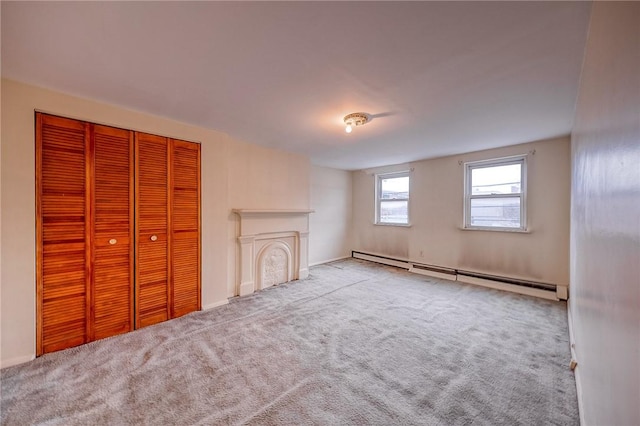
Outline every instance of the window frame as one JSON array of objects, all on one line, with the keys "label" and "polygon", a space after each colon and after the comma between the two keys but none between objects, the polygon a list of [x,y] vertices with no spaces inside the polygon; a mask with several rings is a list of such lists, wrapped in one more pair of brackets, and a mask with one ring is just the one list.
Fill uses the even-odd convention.
[{"label": "window frame", "polygon": [[[375,214],[374,223],[375,225],[407,227],[411,225],[410,219],[411,189],[411,170],[405,170],[403,171],[375,174]],[[386,201],[407,201],[407,223],[387,222],[382,221],[380,217],[382,203]],[[409,180],[409,190],[406,198],[383,199],[381,198],[382,192],[382,179],[402,178],[400,177],[407,177]]]},{"label": "window frame", "polygon": [[[464,210],[463,229],[468,230],[478,230],[504,232],[528,232],[527,221],[527,154],[476,161],[464,162]],[[520,227],[480,226],[471,224],[471,199],[490,199],[493,198],[520,198]],[[521,188],[520,193],[508,194],[496,194],[472,195],[472,171],[475,169],[495,167],[508,165],[519,164],[521,165],[520,175],[521,179]]]}]

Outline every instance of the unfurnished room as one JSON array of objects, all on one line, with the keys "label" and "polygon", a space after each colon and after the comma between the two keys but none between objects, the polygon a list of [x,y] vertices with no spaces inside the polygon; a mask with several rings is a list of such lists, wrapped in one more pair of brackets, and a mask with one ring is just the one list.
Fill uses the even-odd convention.
[{"label": "unfurnished room", "polygon": [[553,425],[640,426],[640,2],[577,1],[271,2],[166,1],[24,2],[0,2],[1,43],[0,272],[0,424],[5,425]]}]

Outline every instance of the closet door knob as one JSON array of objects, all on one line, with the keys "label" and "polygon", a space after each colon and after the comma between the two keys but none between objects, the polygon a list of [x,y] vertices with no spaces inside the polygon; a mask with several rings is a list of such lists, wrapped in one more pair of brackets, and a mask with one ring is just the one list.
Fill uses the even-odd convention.
[{"label": "closet door knob", "polygon": [[115,245],[117,242],[117,240],[115,239],[110,239],[109,242],[110,245]]},{"label": "closet door knob", "polygon": [[157,235],[152,235],[150,238],[151,241],[156,241],[158,239]]}]

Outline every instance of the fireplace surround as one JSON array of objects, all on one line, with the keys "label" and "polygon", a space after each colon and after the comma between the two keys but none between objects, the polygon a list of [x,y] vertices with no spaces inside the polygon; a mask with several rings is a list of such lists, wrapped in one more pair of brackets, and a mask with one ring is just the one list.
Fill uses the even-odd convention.
[{"label": "fireplace surround", "polygon": [[294,280],[306,278],[309,274],[308,265],[309,214],[314,210],[291,209],[284,210],[233,209],[233,213],[237,214],[239,218],[239,231],[238,240],[240,252],[237,258],[238,266],[238,276],[236,294],[240,296],[251,294],[256,291],[275,285]]}]

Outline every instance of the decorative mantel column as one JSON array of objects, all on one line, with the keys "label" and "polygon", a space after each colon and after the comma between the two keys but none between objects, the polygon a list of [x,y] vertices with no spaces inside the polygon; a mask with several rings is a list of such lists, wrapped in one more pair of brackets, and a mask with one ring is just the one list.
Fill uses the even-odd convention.
[{"label": "decorative mantel column", "polygon": [[308,258],[309,215],[314,210],[276,210],[232,209],[240,218],[240,232],[238,238],[240,249],[239,263],[236,295],[243,296],[269,286],[292,280],[305,278],[309,275]]},{"label": "decorative mantel column", "polygon": [[254,267],[253,262],[242,262],[241,259],[254,259],[254,250],[255,236],[251,235],[252,236],[241,236],[237,238],[240,245],[240,280],[238,290],[235,292],[240,296],[253,293],[255,285]]}]

